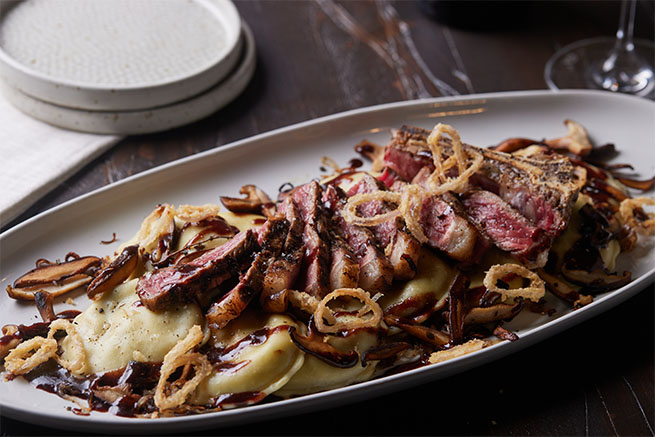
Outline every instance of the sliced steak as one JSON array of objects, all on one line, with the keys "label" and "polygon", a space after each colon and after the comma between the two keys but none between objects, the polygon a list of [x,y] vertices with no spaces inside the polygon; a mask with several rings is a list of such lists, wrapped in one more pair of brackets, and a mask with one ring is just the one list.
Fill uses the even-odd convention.
[{"label": "sliced steak", "polygon": [[327,218],[321,206],[321,198],[322,192],[318,183],[314,181],[294,190],[291,197],[298,207],[301,217],[304,222],[303,239],[305,250],[303,257],[300,281],[300,289],[318,298],[324,297],[329,291],[329,277],[330,255],[329,236]]},{"label": "sliced steak", "polygon": [[469,192],[462,196],[462,202],[471,218],[486,234],[495,245],[502,250],[512,253],[529,267],[543,267],[547,260],[551,239],[540,229],[515,210],[511,206],[498,196],[488,191],[480,190]]},{"label": "sliced steak", "polygon": [[259,249],[254,231],[246,230],[238,234],[225,244],[209,251],[187,263],[160,269],[147,273],[139,279],[136,290],[143,305],[153,311],[158,311],[180,302],[195,300],[197,294],[216,287],[239,271],[242,265],[253,253]]},{"label": "sliced steak", "polygon": [[358,286],[369,291],[381,291],[389,288],[393,279],[393,267],[380,248],[372,232],[368,229],[347,223],[343,218],[341,213],[347,198],[346,194],[339,188],[329,185],[325,190],[323,196],[323,204],[332,214],[332,220],[336,225],[340,233],[352,250],[359,264],[359,275]]},{"label": "sliced steak", "polygon": [[[441,196],[430,196],[424,200],[421,210],[420,221],[424,233],[428,240],[427,244],[431,247],[439,250],[458,262],[470,263],[479,259],[488,245],[480,238],[480,234],[474,225],[470,223],[466,211],[455,196],[447,193]],[[425,187],[426,181],[430,171],[425,167],[415,177],[412,183]],[[402,190],[402,183],[398,182],[394,185],[393,190]]]},{"label": "sliced steak", "polygon": [[356,288],[359,280],[360,271],[360,267],[357,259],[345,240],[334,229],[331,233],[331,258],[329,278],[330,289],[333,290],[341,288]]},{"label": "sliced steak", "polygon": [[[384,249],[393,267],[395,279],[406,280],[412,279],[416,273],[416,267],[420,253],[420,244],[406,229],[403,220],[399,217],[370,228]],[[380,190],[386,191],[385,185],[366,173],[360,181],[349,190],[348,196],[359,194],[373,193]],[[363,217],[370,217],[388,212],[392,209],[382,201],[371,201],[361,204],[358,210]]]},{"label": "sliced steak", "polygon": [[[498,195],[538,227],[553,237],[557,236],[566,228],[578,191],[574,182],[573,167],[567,157],[541,159],[537,157],[522,157],[463,144],[463,148],[474,150],[482,154],[484,159],[481,169],[469,180],[481,188],[492,192]],[[385,166],[407,181],[412,180],[423,167],[427,167],[431,173],[434,169],[431,153],[426,141],[430,131],[422,129],[404,126],[396,132],[385,150]],[[452,153],[449,139],[441,139],[442,149],[446,155]]]},{"label": "sliced steak", "polygon": [[278,293],[284,290],[293,288],[300,271],[304,252],[303,235],[304,223],[296,205],[291,198],[287,198],[277,209],[284,214],[289,225],[289,229],[281,251],[275,259],[269,265],[265,274],[260,302],[265,309],[268,308],[268,302]]},{"label": "sliced steak", "polygon": [[245,274],[240,279],[238,284],[217,301],[211,305],[205,315],[209,328],[213,330],[217,330],[222,328],[242,313],[253,298],[262,288],[267,259],[266,255],[262,251],[256,255],[252,264]]},{"label": "sliced steak", "polygon": [[284,216],[277,215],[279,216],[270,217],[258,231],[258,243],[261,248],[263,254],[268,258],[276,258],[281,252],[289,231],[289,221],[286,220]]}]

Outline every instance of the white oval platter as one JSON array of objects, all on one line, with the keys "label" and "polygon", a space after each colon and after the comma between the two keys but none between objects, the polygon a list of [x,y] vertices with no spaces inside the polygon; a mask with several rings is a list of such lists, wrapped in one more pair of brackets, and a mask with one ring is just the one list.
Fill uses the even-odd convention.
[{"label": "white oval platter", "polygon": [[[561,136],[566,130],[562,120],[571,118],[581,122],[599,143],[614,142],[621,152],[620,161],[632,163],[643,177],[655,173],[652,147],[655,142],[655,104],[647,100],[601,92],[569,91],[529,91],[465,96],[386,104],[329,116],[269,132],[177,161],[126,179],[55,207],[7,231],[0,236],[0,277],[5,285],[32,267],[37,258],[61,258],[71,250],[84,254],[106,255],[136,232],[142,220],[157,203],[194,204],[218,202],[218,195],[235,195],[244,183],[256,184],[273,196],[284,182],[300,184],[318,176],[321,156],[329,156],[342,165],[356,156],[352,147],[364,138],[383,144],[389,139],[389,130],[406,123],[428,128],[441,121],[452,125],[460,131],[463,141],[484,147],[514,136],[539,138]],[[655,259],[652,246],[627,257],[625,263],[633,273],[634,281],[621,289],[598,296],[593,303],[577,311],[559,309],[553,317],[529,315],[511,322],[521,338],[515,342],[503,342],[464,357],[343,388],[282,401],[208,414],[151,420],[123,418],[95,412],[86,418],[67,411],[68,402],[32,387],[19,378],[11,382],[0,381],[0,405],[2,414],[21,420],[46,424],[53,427],[87,431],[143,433],[178,432],[240,424],[335,406],[442,378],[491,361],[536,343],[616,305],[647,287],[655,277]],[[0,323],[28,323],[37,319],[34,307],[11,300],[3,292],[0,298]],[[111,246],[102,246],[99,242],[110,238],[113,231],[120,239]],[[83,294],[76,299],[78,309],[84,308],[86,298]],[[59,302],[55,310],[70,309],[69,305]]]}]

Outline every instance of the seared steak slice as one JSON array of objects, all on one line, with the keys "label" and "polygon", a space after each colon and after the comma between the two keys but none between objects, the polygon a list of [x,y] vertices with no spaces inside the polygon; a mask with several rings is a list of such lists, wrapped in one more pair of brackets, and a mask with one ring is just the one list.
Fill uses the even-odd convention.
[{"label": "seared steak slice", "polygon": [[[566,228],[570,214],[578,192],[573,176],[573,166],[567,158],[540,159],[536,157],[522,157],[463,144],[463,148],[474,150],[482,154],[484,159],[481,169],[469,180],[482,188],[497,194],[537,226],[554,238]],[[412,180],[423,167],[427,167],[431,173],[434,169],[431,153],[426,141],[430,131],[403,126],[400,130],[396,131],[385,152],[385,165],[407,181]],[[442,138],[441,143],[445,155],[451,153],[450,141]]]},{"label": "seared steak slice", "polygon": [[[414,277],[416,273],[416,267],[420,253],[420,243],[407,231],[401,218],[396,218],[370,228],[384,249],[394,269],[394,279],[408,280]],[[362,179],[349,190],[348,195],[371,193],[382,190],[386,191],[384,184],[366,173]],[[359,210],[363,217],[370,217],[388,212],[392,209],[382,201],[370,201],[360,205]]]},{"label": "seared steak slice", "polygon": [[372,232],[366,228],[350,224],[343,219],[341,212],[345,204],[347,196],[341,189],[330,185],[324,190],[323,201],[324,205],[333,214],[332,219],[338,228],[341,234],[352,250],[359,264],[359,277],[358,286],[369,291],[378,291],[388,289],[393,279],[393,267],[380,248]]},{"label": "seared steak slice", "polygon": [[264,225],[258,230],[258,243],[261,248],[263,254],[265,254],[267,258],[275,258],[281,252],[289,230],[289,222],[282,216],[276,216],[268,219]]},{"label": "seared steak slice", "polygon": [[194,300],[197,294],[216,287],[239,271],[242,264],[258,247],[255,235],[250,229],[238,234],[225,244],[209,251],[187,263],[160,269],[147,273],[138,280],[137,287],[137,292],[143,305],[153,311],[158,311],[180,302]]},{"label": "seared steak slice", "polygon": [[401,128],[393,132],[392,139],[385,149],[384,162],[386,167],[395,172],[403,181],[411,181],[423,167],[428,167],[434,170],[431,152],[427,146],[426,141],[430,131],[415,127],[402,126]]},{"label": "seared steak slice", "polygon": [[[447,194],[440,196],[430,196],[424,200],[421,210],[420,221],[424,233],[428,239],[427,244],[431,247],[442,251],[451,258],[457,261],[469,263],[474,261],[482,255],[483,249],[487,246],[474,226],[469,222],[467,213],[456,197],[452,195]],[[430,172],[427,168],[418,173],[412,182],[423,187]],[[393,185],[393,190],[402,190],[403,183],[397,182]]]},{"label": "seared steak slice", "polygon": [[211,305],[205,315],[209,328],[213,330],[217,330],[222,328],[242,313],[255,295],[261,290],[264,277],[264,272],[267,260],[266,256],[262,251],[255,256],[255,260],[236,286]]},{"label": "seared steak slice", "polygon": [[494,244],[502,250],[512,253],[529,267],[543,267],[547,260],[551,239],[541,230],[520,214],[498,196],[488,191],[479,190],[470,192],[462,196],[462,201],[470,217],[487,235]]},{"label": "seared steak slice", "polygon": [[359,264],[353,252],[344,239],[335,231],[331,233],[331,260],[329,277],[330,289],[333,290],[341,288],[356,288],[359,280],[360,268]]},{"label": "seared steak slice", "polygon": [[303,241],[305,248],[302,264],[303,268],[301,272],[300,285],[302,290],[318,298],[324,297],[329,291],[329,274],[330,258],[329,237],[327,219],[320,203],[321,197],[321,189],[317,182],[313,181],[294,190],[291,197],[297,205],[304,223],[303,236]]},{"label": "seared steak slice", "polygon": [[300,271],[304,251],[303,236],[304,224],[299,211],[295,203],[291,198],[287,198],[279,207],[279,211],[283,212],[289,225],[289,229],[287,234],[281,251],[275,259],[268,266],[264,279],[262,293],[260,300],[264,308],[267,308],[267,301],[277,293],[283,290],[292,288],[297,278]]}]

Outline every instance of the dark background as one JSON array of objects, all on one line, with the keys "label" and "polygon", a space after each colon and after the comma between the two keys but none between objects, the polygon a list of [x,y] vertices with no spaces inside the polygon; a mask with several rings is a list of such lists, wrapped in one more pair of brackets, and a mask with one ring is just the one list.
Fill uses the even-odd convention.
[{"label": "dark background", "polygon": [[[368,1],[328,2],[293,1],[236,1],[243,19],[253,28],[257,44],[258,67],[250,86],[234,103],[202,121],[169,132],[126,138],[52,191],[12,223],[9,227],[63,202],[100,187],[161,164],[283,126],[350,109],[395,101],[449,95],[547,88],[542,74],[545,63],[556,50],[579,39],[615,35],[621,3],[592,1],[574,2],[374,2]],[[229,435],[343,435],[454,434],[535,435],[652,435],[655,424],[654,395],[654,303],[652,287],[605,314],[514,355],[445,380],[339,408],[277,420],[199,433]],[[78,435],[1,417],[1,435]],[[655,2],[639,1],[635,36],[654,40]],[[436,13],[437,21],[424,12]]]}]

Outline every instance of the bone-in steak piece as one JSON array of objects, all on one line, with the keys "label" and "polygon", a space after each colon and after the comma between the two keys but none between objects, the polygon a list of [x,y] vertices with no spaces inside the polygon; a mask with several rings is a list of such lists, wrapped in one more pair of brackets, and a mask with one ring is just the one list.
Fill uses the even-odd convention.
[{"label": "bone-in steak piece", "polygon": [[180,302],[189,301],[196,299],[196,294],[216,287],[239,271],[242,264],[254,252],[259,249],[255,235],[250,229],[238,234],[225,244],[209,251],[188,263],[159,269],[148,273],[141,277],[137,284],[137,292],[143,305],[154,311],[158,311]]},{"label": "bone-in steak piece", "polygon": [[[553,237],[559,235],[567,225],[571,210],[577,196],[578,190],[573,178],[573,166],[567,158],[563,157],[548,159],[542,159],[535,157],[522,157],[464,144],[465,149],[477,151],[483,155],[484,159],[481,169],[469,180],[481,188],[492,192],[498,195],[538,227]],[[385,166],[407,181],[412,180],[423,167],[427,167],[431,173],[434,169],[431,153],[426,140],[430,132],[423,129],[404,126],[396,132],[385,150]],[[440,142],[444,154],[449,155],[452,151],[450,141],[443,138]]]}]

